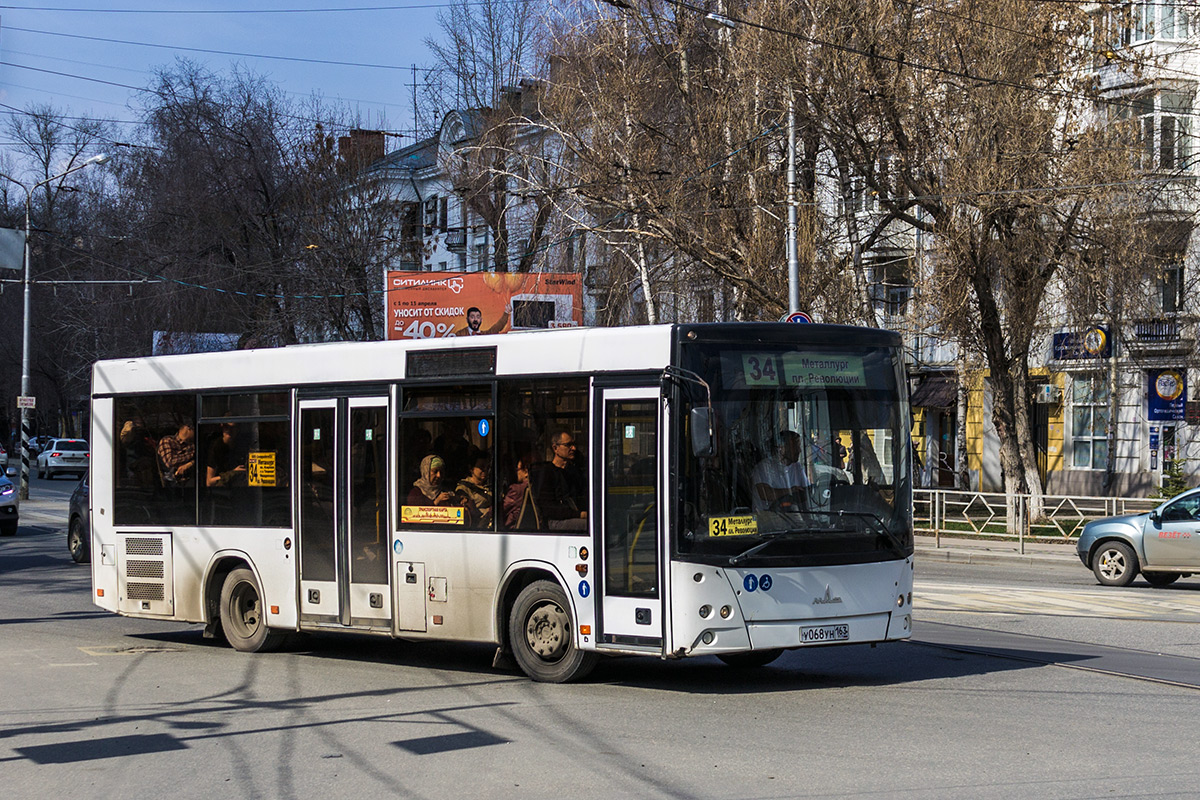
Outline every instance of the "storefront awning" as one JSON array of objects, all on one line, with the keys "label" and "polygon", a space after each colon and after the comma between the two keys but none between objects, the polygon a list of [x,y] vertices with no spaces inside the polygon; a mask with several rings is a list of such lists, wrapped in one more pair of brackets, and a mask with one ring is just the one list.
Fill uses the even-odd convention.
[{"label": "storefront awning", "polygon": [[951,410],[957,407],[957,387],[955,377],[951,375],[926,375],[921,380],[910,398],[911,407],[930,408],[944,410]]}]

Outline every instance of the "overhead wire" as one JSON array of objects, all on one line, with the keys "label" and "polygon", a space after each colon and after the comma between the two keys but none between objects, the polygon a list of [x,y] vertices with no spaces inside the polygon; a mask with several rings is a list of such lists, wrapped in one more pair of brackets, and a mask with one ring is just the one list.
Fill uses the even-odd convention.
[{"label": "overhead wire", "polygon": [[[144,42],[87,35],[33,29],[16,26],[6,26],[5,30],[113,44],[199,53],[204,54],[315,64],[326,66],[341,66],[361,68],[409,71],[413,69],[412,65],[381,64],[360,62],[243,52],[157,43]],[[420,72],[429,68],[418,68]]]},{"label": "overhead wire", "polygon": [[[730,17],[735,22],[807,41],[815,45],[827,47],[850,53],[877,58],[887,61],[895,61],[911,68],[927,70],[934,72],[985,83],[1004,85],[1014,88],[1044,92],[1048,94],[1079,97],[1078,94],[1049,90],[1045,87],[1032,86],[1014,82],[987,78],[965,71],[955,70],[934,65],[924,65],[892,58],[875,53],[870,53],[843,45],[827,42],[792,31],[788,31],[770,26],[751,22]],[[398,67],[382,65],[356,64],[352,62],[332,62],[324,60],[302,59],[287,57],[274,57],[285,60],[308,61],[316,63],[344,63],[349,66],[372,67],[399,69],[410,69],[410,67]],[[243,57],[255,57],[272,58],[272,56],[257,56],[253,54],[234,53],[227,51],[208,50],[195,48],[200,51],[223,55],[233,55]],[[1065,189],[1100,188],[1108,186],[1131,185],[1128,183],[1099,185],[1091,187],[1046,187],[1045,191],[1060,191]],[[673,6],[701,12],[704,10],[677,0],[664,0]],[[1001,190],[993,194],[1026,193],[1032,190]],[[101,40],[125,44],[146,44],[119,40]],[[712,168],[710,167],[686,180],[692,180]],[[969,193],[976,196],[985,196],[990,193]],[[364,8],[360,10],[379,10],[379,7]],[[137,87],[124,87],[142,91],[146,91]],[[729,154],[726,158],[732,158],[737,151]],[[553,242],[546,245],[548,247],[562,242]],[[255,11],[247,9],[244,13],[255,13]],[[332,297],[340,297],[344,295],[328,295]],[[437,4],[438,7],[451,4]],[[31,31],[35,33],[46,33],[41,31]],[[82,78],[86,80],[85,76],[71,76]],[[82,38],[100,38],[98,37],[77,37]],[[181,9],[179,13],[188,13]],[[171,48],[175,49],[191,49],[189,48]],[[333,10],[347,10],[345,9],[329,9]],[[723,159],[716,164],[723,163]],[[410,5],[403,8],[412,8]]]}]

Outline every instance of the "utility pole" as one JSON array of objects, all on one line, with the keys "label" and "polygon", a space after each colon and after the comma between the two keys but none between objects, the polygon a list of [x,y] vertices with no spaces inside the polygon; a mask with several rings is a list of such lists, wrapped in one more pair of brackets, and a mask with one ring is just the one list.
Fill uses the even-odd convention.
[{"label": "utility pole", "polygon": [[793,90],[789,87],[787,94],[788,162],[787,171],[787,233],[786,240],[788,271],[788,313],[793,314],[800,311],[799,269],[798,260],[798,208],[796,186],[796,132]]}]

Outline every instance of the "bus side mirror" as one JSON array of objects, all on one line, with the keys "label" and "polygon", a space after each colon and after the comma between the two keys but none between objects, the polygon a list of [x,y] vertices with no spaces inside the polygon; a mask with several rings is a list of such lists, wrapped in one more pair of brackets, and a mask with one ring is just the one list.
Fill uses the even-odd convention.
[{"label": "bus side mirror", "polygon": [[693,407],[690,412],[690,433],[692,453],[697,457],[710,457],[714,455],[714,447],[711,411],[708,407]]}]

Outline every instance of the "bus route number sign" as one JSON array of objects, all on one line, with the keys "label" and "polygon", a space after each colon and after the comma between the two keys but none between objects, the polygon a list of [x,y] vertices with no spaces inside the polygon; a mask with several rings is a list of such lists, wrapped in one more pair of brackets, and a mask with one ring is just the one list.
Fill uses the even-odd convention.
[{"label": "bus route number sign", "polygon": [[277,486],[276,457],[276,452],[249,452],[248,457],[248,465],[247,484],[251,487],[273,487]]},{"label": "bus route number sign", "polygon": [[728,516],[726,517],[712,517],[709,521],[709,536],[714,537],[745,536],[758,535],[757,518],[753,516]]}]

